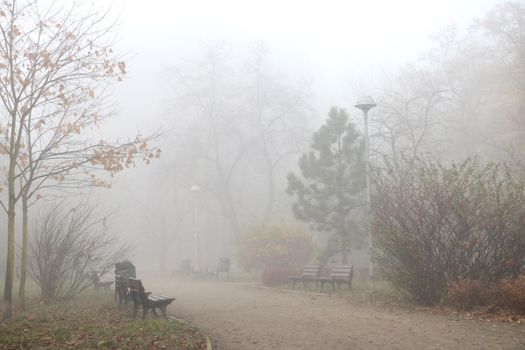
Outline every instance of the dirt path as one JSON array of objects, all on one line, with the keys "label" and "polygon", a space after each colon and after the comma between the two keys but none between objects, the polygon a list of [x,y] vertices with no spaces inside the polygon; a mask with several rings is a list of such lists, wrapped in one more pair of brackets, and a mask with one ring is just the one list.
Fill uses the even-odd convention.
[{"label": "dirt path", "polygon": [[209,334],[215,348],[219,350],[256,349],[266,350],[275,349],[350,349],[354,350],[363,349],[459,349],[463,350],[494,349],[525,350],[525,326],[494,322],[463,320],[445,316],[405,310],[389,310],[383,307],[357,303],[338,297],[309,295],[264,288],[255,284],[200,281],[144,278],[145,284],[151,289],[177,298],[170,310],[172,314],[192,323]]}]

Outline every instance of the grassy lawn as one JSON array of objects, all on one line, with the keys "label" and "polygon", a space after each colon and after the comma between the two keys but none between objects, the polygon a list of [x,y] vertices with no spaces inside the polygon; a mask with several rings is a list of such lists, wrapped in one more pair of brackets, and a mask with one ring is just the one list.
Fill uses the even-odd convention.
[{"label": "grassy lawn", "polygon": [[69,302],[49,305],[43,305],[39,303],[37,298],[32,298],[27,310],[23,312],[17,311],[9,323],[0,323],[0,349],[206,349],[206,338],[196,329],[180,322],[161,319],[149,319],[144,321],[131,318],[131,310],[121,310],[116,307],[112,292],[94,291],[90,289]]},{"label": "grassy lawn", "polygon": [[[324,284],[323,294],[337,295],[343,297],[348,297],[355,300],[359,300],[368,301],[372,300],[382,302],[397,302],[405,299],[405,296],[394,288],[386,281],[375,282],[373,286],[369,285],[367,281],[363,281],[355,278],[352,283],[352,287],[350,290],[347,284],[342,284],[339,290],[332,290],[332,286],[328,283]],[[320,288],[314,283],[311,281],[305,289],[301,283],[297,283],[295,289],[296,290],[320,293]],[[290,283],[281,286],[281,288],[292,289],[292,284]]]}]

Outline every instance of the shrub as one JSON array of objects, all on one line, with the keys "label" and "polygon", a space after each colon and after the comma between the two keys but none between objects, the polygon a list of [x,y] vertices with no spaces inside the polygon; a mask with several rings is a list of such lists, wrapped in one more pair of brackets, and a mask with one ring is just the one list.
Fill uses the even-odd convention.
[{"label": "shrub", "polygon": [[262,223],[250,227],[241,237],[239,244],[239,263],[247,270],[260,270],[268,266],[277,267],[287,269],[293,269],[304,265],[309,259],[313,251],[314,246],[311,234],[309,233],[300,226],[288,223],[284,221],[278,221],[266,224]]},{"label": "shrub", "polygon": [[65,205],[58,205],[42,215],[36,223],[30,247],[30,268],[32,277],[40,287],[44,301],[50,301],[56,299],[70,299],[91,285],[93,281],[90,275],[94,270],[100,276],[110,271],[116,262],[120,261],[129,253],[130,248],[127,244],[119,245],[115,238],[111,237],[107,232],[105,223],[96,216],[94,207],[91,207],[84,203],[76,206],[66,212]]},{"label": "shrub", "polygon": [[466,280],[480,280],[483,285],[491,285],[503,279],[518,277],[520,266],[525,265],[525,180],[503,164],[489,164],[483,167],[475,160],[467,160],[463,164],[447,166],[423,159],[414,159],[376,173],[373,201],[373,223],[374,257],[385,272],[385,277],[398,287],[409,292],[419,304],[434,304],[440,302],[447,295],[447,287],[455,282]]},{"label": "shrub", "polygon": [[501,310],[514,313],[525,314],[525,275],[522,275],[517,278],[511,279],[504,279],[496,283],[488,285],[483,283],[479,280],[464,280],[452,284],[448,290],[448,296],[446,300],[448,304],[461,309],[469,310],[475,307],[488,307],[494,310]]},{"label": "shrub", "polygon": [[496,296],[496,305],[502,308],[507,310],[516,312],[525,315],[525,275],[521,275],[520,277],[513,279],[507,279],[500,281],[497,295]]},{"label": "shrub", "polygon": [[447,303],[457,308],[462,309],[469,310],[475,307],[486,306],[490,304],[492,300],[494,292],[494,288],[488,287],[479,280],[469,280],[467,279],[454,283],[449,287],[448,292]]},{"label": "shrub", "polygon": [[269,286],[274,286],[286,284],[288,281],[288,277],[292,275],[292,270],[288,268],[269,266],[267,266],[263,271],[261,278],[262,284]]}]

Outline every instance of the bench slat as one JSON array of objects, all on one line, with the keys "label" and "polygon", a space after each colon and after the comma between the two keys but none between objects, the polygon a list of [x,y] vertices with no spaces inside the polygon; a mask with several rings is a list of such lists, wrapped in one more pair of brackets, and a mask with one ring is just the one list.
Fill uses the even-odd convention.
[{"label": "bench slat", "polygon": [[147,310],[151,309],[154,313],[155,308],[159,308],[162,312],[165,318],[167,317],[166,312],[166,307],[176,298],[171,298],[160,295],[152,295],[151,292],[146,292],[141,280],[133,278],[129,278],[129,282],[130,294],[132,298],[135,305],[134,310],[134,314],[136,314],[138,308],[141,304],[143,311],[143,319],[147,315]]}]

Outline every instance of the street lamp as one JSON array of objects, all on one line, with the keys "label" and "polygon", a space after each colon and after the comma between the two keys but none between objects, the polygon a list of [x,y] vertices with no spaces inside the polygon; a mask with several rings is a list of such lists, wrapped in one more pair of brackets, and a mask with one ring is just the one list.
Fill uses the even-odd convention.
[{"label": "street lamp", "polygon": [[372,250],[373,246],[371,234],[370,223],[370,185],[369,144],[368,119],[368,111],[373,108],[377,106],[373,98],[369,96],[361,96],[354,106],[359,109],[363,111],[364,118],[365,132],[365,151],[366,163],[365,167],[366,187],[366,207],[367,211],[366,222],[366,229],[368,237],[369,261],[369,277],[372,282],[373,280],[373,275]]},{"label": "street lamp", "polygon": [[191,186],[190,190],[192,194],[193,213],[192,217],[193,221],[193,226],[194,250],[194,254],[197,261],[197,268],[200,269],[200,247],[198,231],[197,226],[197,195],[200,191],[200,186],[196,185],[192,185],[194,186]]}]

